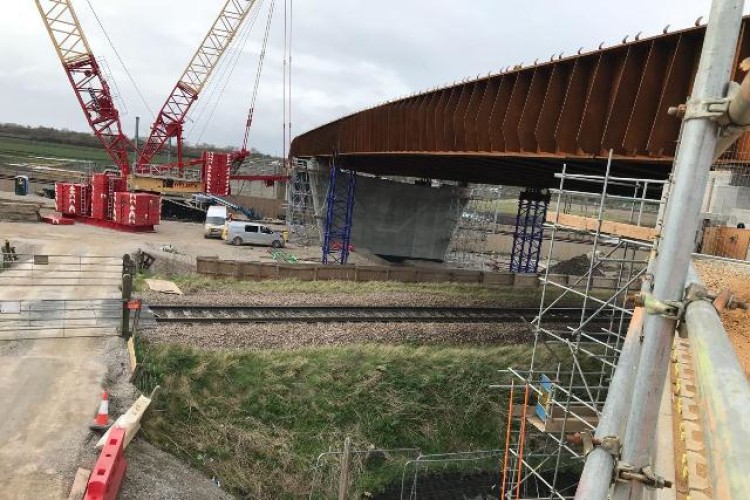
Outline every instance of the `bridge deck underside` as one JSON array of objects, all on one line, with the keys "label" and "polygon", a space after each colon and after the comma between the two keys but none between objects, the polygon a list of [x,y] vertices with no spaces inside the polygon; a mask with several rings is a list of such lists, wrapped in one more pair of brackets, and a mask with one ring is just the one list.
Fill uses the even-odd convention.
[{"label": "bridge deck underside", "polygon": [[[609,149],[614,151],[615,172],[645,173],[645,177],[663,177],[667,175],[678,139],[680,120],[668,115],[667,108],[685,103],[692,87],[706,27],[697,27],[512,70],[449,87],[437,89],[355,113],[301,135],[293,141],[291,154],[298,157],[327,156],[337,152],[350,166],[377,173],[527,185],[530,178],[540,176],[550,182],[552,167],[559,168],[565,162],[583,169],[592,168],[601,170]],[[750,25],[746,17],[743,21],[736,60],[750,56]]]},{"label": "bridge deck underside", "polygon": [[[567,165],[568,173],[600,175],[606,163],[606,158],[589,159],[570,157],[524,157],[497,155],[465,154],[344,154],[337,157],[339,167],[382,176],[402,176],[439,179],[480,184],[508,185],[530,187],[557,187],[560,181],[553,176],[562,171],[563,164]],[[670,171],[671,161],[635,162],[621,159],[613,160],[612,175],[622,177],[665,179]],[[589,191],[591,185],[582,190]],[[576,187],[570,184],[569,189]]]}]

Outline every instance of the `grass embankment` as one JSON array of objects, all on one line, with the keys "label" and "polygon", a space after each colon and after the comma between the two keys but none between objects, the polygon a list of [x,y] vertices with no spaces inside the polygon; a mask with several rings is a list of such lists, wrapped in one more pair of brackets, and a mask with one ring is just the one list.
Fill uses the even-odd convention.
[{"label": "grass embankment", "polygon": [[[293,351],[205,352],[174,346],[140,344],[139,350],[149,363],[141,377],[142,386],[159,379],[162,389],[145,423],[144,432],[150,441],[202,469],[207,475],[216,477],[232,492],[259,498],[300,498],[310,492],[315,456],[330,449],[341,449],[345,436],[351,437],[353,449],[415,447],[426,453],[496,449],[501,446],[500,417],[507,396],[487,386],[499,381],[498,369],[528,364],[531,349],[525,345],[484,348],[458,348],[362,345],[349,347],[306,349]],[[355,476],[356,486],[349,493],[376,492],[388,484],[401,479],[402,467],[386,460]]]},{"label": "grass embankment", "polygon": [[55,165],[69,160],[100,163],[111,163],[111,159],[103,148],[59,144],[20,138],[0,136],[0,162],[7,163],[29,163]]},{"label": "grass embankment", "polygon": [[[103,147],[86,146],[70,144],[65,144],[14,137],[0,136],[0,164],[17,163],[28,163],[53,167],[63,165],[67,168],[72,167],[71,163],[81,162],[102,165],[111,165],[113,161]],[[161,154],[154,158],[156,162],[168,162],[168,156]]]},{"label": "grass embankment", "polygon": [[[274,293],[325,294],[336,294],[359,295],[375,293],[384,293],[440,296],[465,301],[484,301],[498,306],[537,307],[541,301],[542,290],[507,287],[492,288],[473,284],[451,283],[422,283],[322,281],[277,280],[255,281],[243,281],[216,279],[194,274],[164,275],[157,274],[141,274],[135,282],[136,291],[148,290],[143,280],[147,278],[165,279],[175,282],[186,295],[195,294],[205,291],[217,292],[228,291],[252,294]],[[560,306],[578,306],[581,301],[580,297],[569,295],[559,302]],[[560,295],[560,290],[549,287],[545,295],[547,304]],[[595,295],[608,295],[604,292]]]}]

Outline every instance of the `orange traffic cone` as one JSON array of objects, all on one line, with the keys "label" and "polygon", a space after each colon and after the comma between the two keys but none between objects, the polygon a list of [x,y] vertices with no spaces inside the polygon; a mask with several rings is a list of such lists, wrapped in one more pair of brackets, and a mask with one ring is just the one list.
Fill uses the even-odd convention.
[{"label": "orange traffic cone", "polygon": [[105,389],[102,394],[102,400],[100,404],[98,412],[94,421],[90,427],[93,429],[106,430],[111,424],[109,417],[109,398],[108,393]]}]

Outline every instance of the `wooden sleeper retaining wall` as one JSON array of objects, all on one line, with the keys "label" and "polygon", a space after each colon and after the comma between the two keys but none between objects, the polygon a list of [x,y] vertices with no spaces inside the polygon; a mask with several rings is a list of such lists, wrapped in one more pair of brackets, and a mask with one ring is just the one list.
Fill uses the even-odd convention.
[{"label": "wooden sleeper retaining wall", "polygon": [[[198,257],[196,264],[197,274],[218,278],[228,278],[251,281],[293,279],[303,281],[353,281],[357,282],[380,281],[393,281],[407,283],[433,283],[448,282],[484,285],[490,287],[536,288],[540,286],[539,276],[535,274],[520,274],[460,269],[448,269],[405,267],[304,264],[283,264],[225,260],[220,260],[216,257]],[[593,288],[602,289],[614,289],[617,279],[598,277],[593,279]],[[572,284],[579,278],[575,276],[550,275],[550,280],[562,284]]]}]

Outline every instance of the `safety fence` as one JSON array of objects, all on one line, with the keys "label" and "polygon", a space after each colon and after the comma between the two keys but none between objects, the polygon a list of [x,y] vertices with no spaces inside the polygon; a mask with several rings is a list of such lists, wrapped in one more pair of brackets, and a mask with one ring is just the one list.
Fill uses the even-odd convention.
[{"label": "safety fence", "polygon": [[117,335],[122,317],[122,301],[118,299],[78,300],[61,300],[0,300],[0,340],[17,340],[31,338]]},{"label": "safety fence", "polygon": [[503,450],[478,451],[435,454],[423,454],[418,448],[378,449],[352,449],[345,444],[344,449],[322,453],[316,457],[313,468],[313,476],[308,500],[339,498],[372,498],[400,500],[471,498],[476,499],[497,498],[498,487]]},{"label": "safety fence", "polygon": [[[288,279],[303,281],[348,281],[355,282],[388,281],[407,283],[435,283],[448,282],[470,284],[492,287],[536,288],[541,285],[537,274],[497,272],[460,269],[372,266],[305,264],[282,264],[227,260],[222,260],[216,257],[196,257],[196,268],[198,274],[215,278],[232,279],[245,281],[280,280]],[[617,277],[597,276],[592,279],[592,288],[603,289],[615,289],[617,284]],[[580,276],[554,275],[557,282],[574,284],[580,281]]]},{"label": "safety fence", "polygon": [[26,287],[31,286],[52,286],[56,287],[67,286],[107,285],[118,283],[121,279],[123,266],[121,258],[113,257],[91,256],[25,254],[14,254],[14,259],[6,261],[4,266],[0,270],[0,286]]}]

